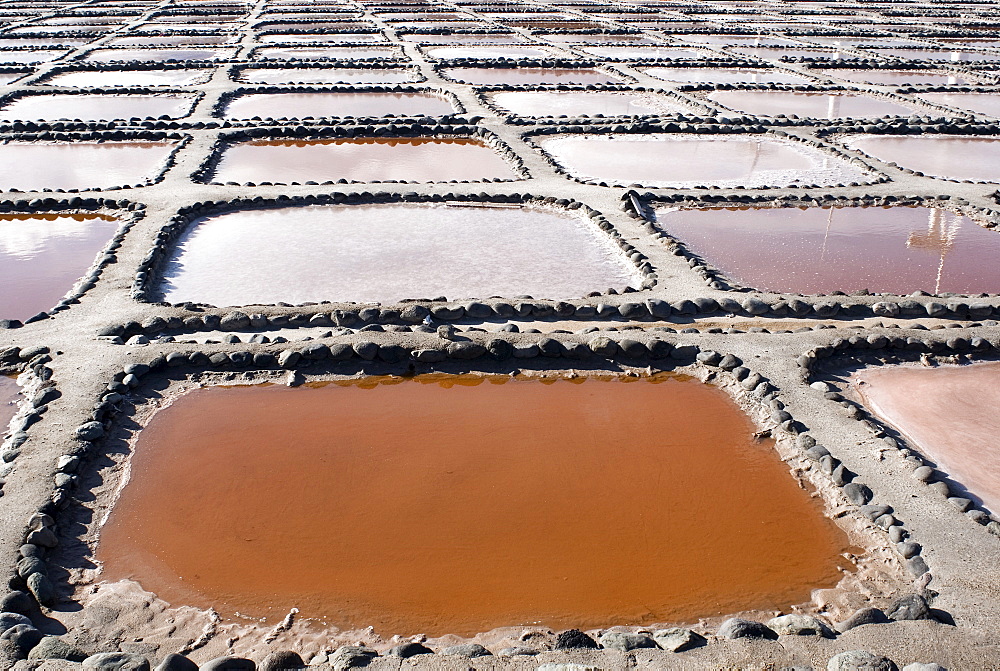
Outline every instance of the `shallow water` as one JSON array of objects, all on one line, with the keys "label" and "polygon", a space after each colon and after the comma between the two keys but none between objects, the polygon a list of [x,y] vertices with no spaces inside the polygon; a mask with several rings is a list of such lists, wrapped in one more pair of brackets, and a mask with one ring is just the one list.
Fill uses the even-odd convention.
[{"label": "shallow water", "polygon": [[884,57],[894,57],[909,60],[920,61],[924,60],[933,61],[966,62],[971,61],[1000,61],[1000,54],[954,51],[921,50],[917,49],[870,49],[871,52]]},{"label": "shallow water", "polygon": [[89,53],[83,60],[89,62],[138,61],[145,61],[154,62],[167,61],[210,60],[218,58],[230,58],[235,52],[231,49],[170,49],[166,48],[136,49],[122,48],[124,49],[99,49]]},{"label": "shallow water", "polygon": [[422,45],[516,45],[525,42],[525,38],[521,35],[503,34],[485,34],[453,33],[440,35],[426,34],[403,34],[399,36],[403,41],[416,42]]},{"label": "shallow water", "polygon": [[532,47],[502,46],[470,46],[466,47],[456,46],[443,46],[425,49],[427,56],[437,59],[455,59],[464,58],[491,59],[506,58],[510,59],[523,58],[538,58],[551,57],[552,53],[541,48]]},{"label": "shallow water", "polygon": [[1000,232],[989,230],[963,216],[939,209],[900,207],[850,207],[842,208],[765,208],[693,210],[658,210],[658,225],[742,285],[768,291],[811,294],[863,290],[906,295],[915,291],[969,293],[1000,293],[1000,268],[995,261],[1000,254]]},{"label": "shallow water", "polygon": [[866,70],[842,69],[821,70],[823,74],[847,81],[880,85],[907,85],[924,84],[947,85],[966,85],[970,82],[959,75],[930,70],[910,70],[912,71],[870,69]]},{"label": "shallow water", "polygon": [[315,181],[322,182],[343,179],[363,182],[397,180],[425,182],[446,182],[452,180],[476,181],[491,178],[515,178],[510,165],[494,150],[477,140],[462,138],[353,138],[298,141],[277,141],[265,140],[239,143],[226,147],[213,178],[214,182],[269,182],[280,183]]},{"label": "shallow water", "polygon": [[734,52],[747,56],[759,58],[777,59],[784,58],[809,58],[816,59],[837,60],[848,57],[850,55],[837,51],[826,51],[809,49],[791,48],[747,47],[737,47],[730,50]]},{"label": "shallow water", "polygon": [[258,59],[293,60],[340,59],[384,59],[401,57],[402,53],[393,47],[372,47],[360,46],[358,47],[324,47],[312,48],[294,47],[290,48],[268,47],[259,49],[254,52],[254,57]]},{"label": "shallow water", "polygon": [[140,433],[131,462],[131,477],[102,531],[97,553],[106,580],[133,578],[169,602],[279,619],[292,607],[344,630],[372,626],[378,634],[472,634],[501,626],[536,624],[557,629],[677,621],[753,608],[778,609],[809,600],[811,590],[835,585],[848,540],[794,481],[768,441],[755,443],[752,423],[722,391],[681,376],[626,382],[591,379],[535,381],[442,376],[298,387],[207,388],[188,392],[156,415]]},{"label": "shallow water", "polygon": [[515,85],[540,84],[587,84],[620,83],[620,79],[595,69],[587,68],[528,68],[455,67],[443,69],[445,76],[456,81],[469,84],[482,85],[510,84]]},{"label": "shallow water", "polygon": [[1000,453],[997,449],[996,437],[1000,431],[1000,416],[994,411],[1000,404],[1000,363],[984,363],[967,366],[945,366],[934,368],[907,366],[891,366],[870,368],[859,371],[851,379],[852,388],[859,393],[865,406],[876,415],[899,430],[916,449],[932,460],[953,479],[966,487],[994,513],[1000,511]]},{"label": "shallow water", "polygon": [[0,119],[35,120],[79,119],[86,121],[139,118],[158,118],[162,116],[177,118],[185,116],[190,112],[195,100],[194,96],[176,95],[121,95],[79,94],[43,94],[18,98],[0,108]]},{"label": "shallow water", "polygon": [[636,183],[652,187],[711,185],[730,186],[788,185],[794,183],[838,183],[863,179],[862,173],[838,159],[807,146],[764,137],[702,137],[667,134],[602,135],[567,136],[541,140],[542,147],[573,175],[620,185]]},{"label": "shallow water", "polygon": [[[118,220],[107,216],[39,214],[20,215],[2,214],[0,218],[0,287],[0,318],[23,320],[51,308],[60,301],[93,263],[98,253],[107,246],[119,227]],[[0,427],[7,423],[0,416]],[[4,392],[0,387],[0,404]]]},{"label": "shallow water", "polygon": [[9,64],[28,65],[52,61],[68,53],[67,51],[40,50],[8,51],[0,50],[0,64]]},{"label": "shallow water", "polygon": [[278,85],[299,83],[314,84],[383,84],[410,83],[418,80],[417,72],[407,69],[362,69],[340,68],[254,68],[242,69],[238,77],[239,81],[249,83]]},{"label": "shallow water", "polygon": [[664,59],[694,60],[706,58],[711,55],[707,52],[694,50],[664,47],[603,46],[583,48],[583,52],[594,56],[613,60]]},{"label": "shallow water", "polygon": [[[620,291],[634,279],[634,271],[604,237],[577,217],[549,211],[508,207],[480,207],[413,205],[325,206],[237,212],[200,220],[180,243],[180,251],[165,275],[164,294],[170,302],[191,300],[221,305],[332,300],[394,303],[404,298],[531,295],[556,299],[581,297],[589,292],[614,287]],[[296,264],[287,264],[277,249],[295,250]],[[241,259],[235,259],[230,251],[235,243],[242,249]],[[269,281],[260,281],[265,268]],[[447,239],[447,253],[440,244]]]},{"label": "shallow water", "polygon": [[17,412],[16,404],[20,399],[20,389],[13,376],[0,375],[0,435],[5,434],[11,420]]},{"label": "shallow water", "polygon": [[136,47],[157,45],[162,46],[213,45],[218,44],[224,44],[236,41],[239,36],[222,34],[220,35],[147,35],[116,38],[107,42],[107,46],[120,47]]},{"label": "shallow water", "polygon": [[855,135],[846,137],[843,144],[887,162],[892,162],[927,175],[951,179],[990,182],[1000,182],[1000,138],[939,135],[909,136],[885,136]]},{"label": "shallow water", "polygon": [[442,116],[454,113],[454,108],[445,98],[430,93],[322,92],[307,93],[253,94],[242,95],[227,104],[223,117],[228,118],[251,118],[257,116],[264,118],[292,118],[338,116],[383,116],[387,115],[406,116]]},{"label": "shallow water", "polygon": [[10,141],[0,145],[0,189],[8,190],[73,189],[93,189],[136,184],[159,174],[175,145],[168,142],[103,142],[75,141],[71,143],[31,143]]},{"label": "shallow water", "polygon": [[682,83],[764,83],[799,84],[808,82],[808,78],[770,69],[734,68],[684,67],[673,68],[663,67],[651,67],[642,69],[646,74],[666,81]]},{"label": "shallow water", "polygon": [[691,110],[660,95],[643,93],[586,92],[566,91],[519,91],[495,93],[489,96],[494,104],[515,114],[526,116],[577,116],[602,115],[606,116],[667,114],[690,113]]},{"label": "shallow water", "polygon": [[944,105],[963,110],[967,110],[978,114],[995,117],[1000,116],[1000,95],[993,93],[959,93],[921,93],[918,97],[932,103]]},{"label": "shallow water", "polygon": [[325,34],[285,34],[275,33],[260,35],[256,38],[258,42],[271,44],[280,43],[294,44],[299,43],[321,43],[354,44],[382,43],[386,42],[385,36],[378,34],[357,33],[357,34],[342,33],[323,35]]},{"label": "shallow water", "polygon": [[889,101],[858,94],[838,93],[833,94],[786,91],[732,91],[714,91],[708,95],[708,99],[740,112],[760,116],[775,116],[779,114],[826,119],[867,117],[874,118],[885,116],[908,116],[914,113],[914,109]]},{"label": "shallow water", "polygon": [[198,69],[165,69],[163,70],[119,70],[62,72],[47,78],[42,84],[70,87],[131,87],[154,86],[186,86],[205,82],[211,75],[211,71]]}]

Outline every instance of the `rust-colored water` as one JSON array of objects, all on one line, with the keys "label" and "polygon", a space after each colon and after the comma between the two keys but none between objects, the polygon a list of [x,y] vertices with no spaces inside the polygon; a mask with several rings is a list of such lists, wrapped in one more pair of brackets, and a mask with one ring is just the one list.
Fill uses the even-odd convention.
[{"label": "rust-colored water", "polygon": [[992,512],[1000,512],[1000,452],[995,439],[1000,431],[1000,415],[995,411],[1000,404],[1000,363],[988,363],[958,367],[954,366],[931,368],[907,366],[881,367],[862,370],[853,376],[852,385],[869,409],[899,430],[920,451],[936,462],[939,467],[981,499]]},{"label": "rust-colored water", "polygon": [[982,227],[966,217],[941,209],[901,207],[853,207],[849,208],[791,208],[668,210],[658,212],[659,225],[740,283],[763,290],[800,293],[867,290],[905,295],[914,291],[972,293],[1000,293],[1000,267],[995,261],[1000,252],[1000,233]]},{"label": "rust-colored water", "polygon": [[754,443],[752,424],[722,391],[680,376],[638,381],[516,381],[443,376],[436,378],[370,380],[319,387],[206,388],[190,392],[153,417],[136,442],[129,481],[103,529],[97,552],[106,580],[132,578],[174,605],[214,606],[222,612],[281,618],[292,606],[341,628],[374,627],[379,634],[471,634],[504,625],[599,626],[686,620],[748,608],[780,608],[809,599],[810,591],[837,583],[847,539],[790,476],[768,442]]},{"label": "rust-colored water", "polygon": [[887,100],[874,98],[863,95],[843,93],[807,93],[788,91],[716,91],[709,94],[708,99],[740,112],[763,116],[774,116],[781,114],[826,119],[854,117],[908,116],[914,113],[914,109]]},{"label": "rust-colored water", "polygon": [[510,84],[514,85],[537,84],[596,84],[619,83],[620,79],[595,69],[585,68],[501,68],[479,67],[444,68],[445,75],[454,80],[469,84],[482,85]]},{"label": "rust-colored water", "polygon": [[10,421],[16,413],[16,404],[19,399],[20,388],[17,384],[14,377],[10,376],[0,375],[0,435],[5,434]]},{"label": "rust-colored water", "polygon": [[225,118],[251,118],[257,116],[264,118],[293,118],[339,116],[383,116],[387,115],[406,116],[441,116],[451,114],[455,111],[451,103],[441,96],[430,93],[325,92],[309,92],[307,93],[255,94],[241,95],[227,104],[224,114]]},{"label": "rust-colored water", "polygon": [[993,117],[1000,116],[1000,95],[992,93],[923,93],[918,97],[933,103],[970,111],[975,113]]},{"label": "rust-colored water", "polygon": [[0,143],[0,189],[16,190],[63,189],[92,189],[136,184],[155,177],[163,167],[175,145],[168,142],[95,142],[79,141],[60,143],[12,142]]},{"label": "rust-colored water", "polygon": [[22,320],[53,307],[95,261],[97,253],[107,245],[119,226],[118,220],[111,217],[95,215],[29,214],[20,215],[0,214],[0,318]]},{"label": "rust-colored water", "polygon": [[249,182],[334,181],[341,178],[357,181],[376,181],[399,180],[430,182],[443,182],[451,180],[480,180],[488,178],[511,178],[515,176],[506,160],[489,147],[477,140],[461,138],[365,138],[294,141],[254,141],[236,144],[225,149],[214,176],[216,182]]},{"label": "rust-colored water", "polygon": [[990,136],[978,137],[944,135],[894,136],[858,135],[847,137],[844,144],[886,162],[895,162],[902,166],[932,176],[981,182],[1000,182],[1000,138]]}]

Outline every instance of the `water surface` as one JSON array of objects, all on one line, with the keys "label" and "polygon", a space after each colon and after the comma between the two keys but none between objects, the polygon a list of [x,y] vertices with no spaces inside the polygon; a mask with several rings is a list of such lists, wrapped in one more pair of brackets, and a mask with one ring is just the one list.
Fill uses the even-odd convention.
[{"label": "water surface", "polygon": [[44,189],[95,189],[137,184],[157,177],[175,146],[169,142],[107,142],[77,141],[70,143],[36,143],[9,141],[0,145],[0,189],[25,191]]},{"label": "water surface", "polygon": [[831,120],[841,118],[875,118],[885,116],[908,116],[916,112],[912,108],[893,102],[859,94],[839,93],[808,93],[793,91],[748,91],[712,91],[707,98],[739,112],[760,116],[793,115]]},{"label": "water surface", "polygon": [[491,101],[497,106],[518,115],[529,116],[583,116],[602,115],[606,116],[667,114],[690,113],[691,110],[660,95],[644,93],[630,93],[579,91],[518,91],[495,93],[490,96]]},{"label": "water surface", "polygon": [[311,84],[386,84],[407,83],[418,81],[418,74],[412,70],[399,68],[395,69],[310,68],[251,68],[242,69],[238,77],[239,81],[250,83],[279,85],[300,83]]},{"label": "water surface", "polygon": [[846,137],[843,144],[887,162],[894,162],[902,166],[932,176],[958,180],[967,180],[983,182],[1000,182],[1000,137],[974,137],[945,135],[893,136],[855,135]]},{"label": "water surface", "polygon": [[114,95],[92,94],[44,94],[20,97],[0,108],[0,119],[40,120],[77,119],[88,121],[139,118],[158,118],[164,116],[171,118],[178,118],[188,115],[196,99],[189,95]]},{"label": "water surface", "polygon": [[47,85],[70,87],[133,87],[156,86],[186,86],[203,83],[211,76],[211,71],[200,69],[168,69],[158,70],[154,69],[132,70],[97,70],[62,72],[47,78],[43,83]]},{"label": "water surface", "polygon": [[620,83],[620,79],[593,68],[528,68],[454,67],[442,70],[448,78],[464,83],[478,85],[489,85],[506,84],[519,85],[542,84],[597,84]]},{"label": "water surface", "polygon": [[228,103],[223,114],[227,118],[295,118],[335,116],[339,117],[354,116],[442,116],[454,113],[454,108],[444,97],[430,93],[332,92],[311,92],[307,93],[251,94],[241,95]]}]

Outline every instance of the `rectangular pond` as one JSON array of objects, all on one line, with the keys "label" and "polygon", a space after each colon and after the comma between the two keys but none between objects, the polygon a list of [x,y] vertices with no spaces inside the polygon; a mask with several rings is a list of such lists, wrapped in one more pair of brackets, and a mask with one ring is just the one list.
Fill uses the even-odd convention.
[{"label": "rectangular pond", "polygon": [[1000,182],[1000,137],[985,136],[975,137],[956,135],[943,135],[929,134],[920,136],[848,135],[842,142],[847,146],[886,162],[894,162],[902,166],[931,176],[957,180],[968,180],[980,182]]},{"label": "rectangular pond", "polygon": [[492,85],[507,84],[514,85],[555,84],[577,84],[575,85],[621,83],[621,79],[594,68],[523,67],[519,68],[484,67],[455,67],[443,69],[443,74],[450,79],[463,83],[477,85]]},{"label": "rectangular pond", "polygon": [[862,207],[810,208],[657,209],[657,225],[742,285],[766,291],[786,293],[823,294],[863,290],[904,295],[914,292],[1000,293],[1000,232],[985,228],[969,218],[943,209],[912,207]]},{"label": "rectangular pond", "polygon": [[1000,404],[1000,363],[981,363],[967,366],[943,366],[932,368],[912,366],[888,366],[863,369],[852,376],[851,387],[871,412],[898,430],[914,448],[931,460],[952,479],[969,490],[969,496],[981,502],[993,513],[1000,513],[1000,453],[997,449],[996,440],[1000,426],[995,408]]},{"label": "rectangular pond", "polygon": [[518,115],[539,117],[565,115],[570,117],[603,115],[608,116],[634,115],[689,114],[693,110],[660,94],[644,93],[580,91],[516,91],[489,94],[489,99],[494,105]]},{"label": "rectangular pond", "polygon": [[112,217],[97,215],[46,214],[0,214],[0,292],[0,319],[18,319],[22,321],[55,306],[94,263],[98,253],[107,246],[119,227],[119,221]]},{"label": "rectangular pond", "polygon": [[509,163],[494,150],[479,140],[468,138],[436,138],[364,138],[301,140],[264,140],[243,142],[226,146],[213,176],[213,182],[267,182],[282,184],[293,182],[346,180],[363,182],[384,181],[446,182],[453,180],[477,181],[496,178],[517,179]]},{"label": "rectangular pond", "polygon": [[706,97],[711,101],[721,104],[735,111],[756,116],[776,116],[780,114],[824,119],[853,118],[876,118],[884,116],[909,116],[917,110],[892,101],[859,94],[843,93],[812,93],[793,91],[729,90],[712,92]]},{"label": "rectangular pond", "polygon": [[388,42],[383,35],[376,33],[334,33],[328,34],[308,33],[304,34],[284,33],[268,33],[257,36],[257,42],[268,44],[310,44],[331,43],[343,45],[352,44],[362,44],[383,43]]},{"label": "rectangular pond", "polygon": [[[198,220],[184,237],[164,277],[163,294],[169,302],[197,301],[219,305],[319,301],[397,302],[406,298],[532,295],[537,298],[579,298],[592,291],[638,285],[633,268],[598,230],[575,214],[534,208],[411,204],[367,206],[321,206],[240,211]],[[280,248],[296,255],[296,262],[288,265],[285,254],[274,256]],[[230,252],[235,244],[243,251],[238,259]]]},{"label": "rectangular pond", "polygon": [[44,143],[36,142],[7,141],[0,144],[0,189],[25,191],[48,189],[93,189],[132,185],[156,178],[164,168],[167,160],[176,146],[172,142],[102,142],[84,141]]},{"label": "rectangular pond", "polygon": [[772,83],[777,84],[805,84],[809,82],[808,78],[785,72],[768,68],[727,68],[705,67],[650,67],[642,69],[646,74],[665,81],[686,84],[735,84],[739,83],[758,84]]},{"label": "rectangular pond", "polygon": [[211,387],[187,392],[153,417],[135,441],[128,481],[102,529],[96,555],[105,580],[133,579],[174,606],[190,605],[278,621],[292,608],[343,630],[373,629],[380,635],[471,635],[503,626],[596,627],[682,621],[748,609],[780,609],[809,600],[812,589],[833,587],[843,575],[848,540],[792,477],[767,440],[755,442],[753,424],[724,392],[687,377],[663,375],[630,382],[598,379],[546,380],[441,376],[371,379],[314,386]]},{"label": "rectangular pond", "polygon": [[957,74],[931,70],[897,70],[875,69],[830,69],[819,71],[826,76],[852,82],[865,84],[905,86],[910,85],[939,85],[943,86],[966,85],[971,84],[968,80]]},{"label": "rectangular pond", "polygon": [[423,49],[427,56],[436,59],[510,59],[533,58],[552,58],[552,52],[539,47],[527,46],[510,46],[499,45],[495,46],[440,46]]},{"label": "rectangular pond", "polygon": [[704,185],[727,187],[787,186],[791,184],[833,184],[863,180],[864,173],[836,157],[806,145],[776,138],[757,136],[700,136],[664,133],[660,134],[572,135],[540,139],[541,147],[574,177],[624,186],[636,183],[650,187],[686,187]]},{"label": "rectangular pond", "polygon": [[235,49],[219,48],[150,48],[146,49],[126,48],[118,49],[99,49],[89,52],[83,60],[87,62],[97,62],[101,63],[121,61],[146,61],[153,62],[176,61],[192,61],[231,58],[235,53]]},{"label": "rectangular pond", "polygon": [[335,68],[331,67],[315,68],[302,67],[274,68],[257,68],[249,67],[241,70],[237,78],[241,82],[273,85],[296,84],[388,84],[409,83],[417,81],[421,78],[416,71],[402,68],[389,69],[363,68]]},{"label": "rectangular pond", "polygon": [[205,69],[110,69],[108,70],[87,70],[60,72],[47,77],[41,84],[54,86],[88,88],[166,86],[189,86],[206,82],[211,77],[211,70]]},{"label": "rectangular pond", "polygon": [[994,117],[1000,116],[1000,96],[996,93],[977,93],[955,92],[953,93],[921,93],[917,97],[932,103],[969,111],[977,114]]},{"label": "rectangular pond", "polygon": [[57,59],[67,54],[67,51],[59,50],[40,50],[22,50],[18,51],[10,50],[0,50],[0,64],[32,65],[52,61]]},{"label": "rectangular pond", "polygon": [[78,94],[39,94],[20,97],[0,107],[0,120],[39,120],[44,121],[74,119],[88,121],[140,118],[180,118],[189,114],[195,102],[194,95],[172,94],[144,95]]},{"label": "rectangular pond", "polygon": [[390,59],[399,58],[403,55],[397,48],[388,46],[323,46],[321,47],[266,47],[255,50],[253,54],[253,58],[265,60],[302,60],[335,59],[349,60],[360,59]]},{"label": "rectangular pond", "polygon": [[226,118],[247,119],[255,117],[271,118],[337,117],[402,116],[443,116],[455,113],[453,105],[443,96],[428,92],[397,93],[381,92],[338,92],[281,93],[277,94],[246,94],[237,96],[227,104],[222,115]]}]

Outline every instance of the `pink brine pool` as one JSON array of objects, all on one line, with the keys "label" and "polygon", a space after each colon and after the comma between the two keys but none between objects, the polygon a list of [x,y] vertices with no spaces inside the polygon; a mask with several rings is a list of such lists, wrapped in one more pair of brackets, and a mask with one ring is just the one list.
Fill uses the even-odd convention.
[{"label": "pink brine pool", "polygon": [[868,409],[896,429],[919,451],[928,457],[952,479],[962,484],[992,512],[1000,512],[1000,453],[995,439],[1000,431],[1000,415],[995,410],[1000,404],[1000,363],[985,363],[968,366],[928,368],[912,366],[895,366],[862,370],[852,377],[851,385]]}]

